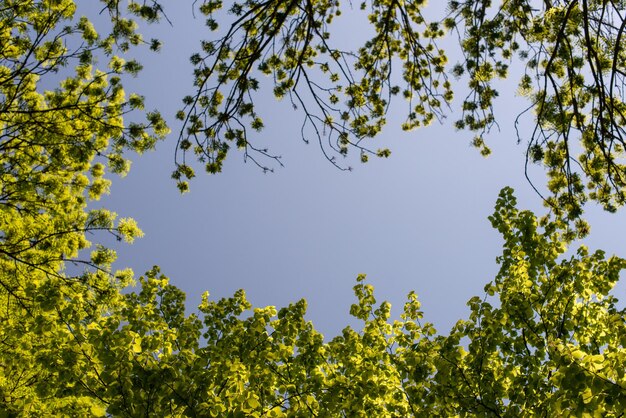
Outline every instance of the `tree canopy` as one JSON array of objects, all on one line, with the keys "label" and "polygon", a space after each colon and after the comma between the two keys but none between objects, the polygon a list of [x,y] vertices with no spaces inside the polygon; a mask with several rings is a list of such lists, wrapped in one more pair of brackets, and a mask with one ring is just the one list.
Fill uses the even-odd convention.
[{"label": "tree canopy", "polygon": [[[552,210],[573,219],[580,217],[585,200],[592,199],[611,212],[624,203],[624,158],[626,111],[624,100],[626,53],[623,48],[626,25],[626,5],[623,1],[571,0],[556,1],[480,0],[449,1],[441,13],[426,12],[427,1],[371,0],[356,4],[322,0],[228,2],[205,0],[199,7],[212,34],[202,44],[202,50],[190,58],[195,68],[195,94],[183,98],[184,107],[177,116],[185,123],[179,134],[180,159],[174,175],[176,179],[193,178],[194,170],[184,157],[188,150],[194,154],[210,173],[219,172],[229,149],[234,145],[264,169],[271,169],[272,160],[279,157],[255,146],[254,132],[264,127],[261,111],[254,106],[261,87],[271,88],[276,98],[287,98],[302,114],[302,139],[318,141],[326,157],[339,167],[346,168],[336,157],[356,148],[363,163],[371,156],[389,157],[390,149],[375,149],[370,140],[382,131],[393,98],[400,95],[408,104],[403,130],[412,130],[452,115],[456,129],[472,131],[472,144],[488,156],[487,135],[496,122],[493,110],[499,94],[495,80],[516,77],[518,93],[528,99],[528,107],[520,109],[518,121],[527,119],[535,128],[518,130],[518,141],[527,145],[527,161],[544,165],[548,175],[546,202]],[[333,29],[341,25],[345,15],[370,25],[371,38],[346,50],[344,42],[334,41]],[[521,70],[509,71],[516,60],[522,63]],[[447,39],[454,36],[456,50]],[[188,185],[183,180],[179,185],[184,191]],[[466,97],[454,102],[455,94]]]},{"label": "tree canopy", "polygon": [[[388,302],[378,303],[364,275],[357,277],[350,314],[361,322],[361,329],[346,327],[340,335],[326,339],[305,318],[306,300],[283,307],[252,308],[243,291],[215,302],[206,293],[196,313],[186,315],[183,294],[155,267],[142,276],[135,290],[132,270],[113,271],[116,252],[98,243],[99,232],[130,242],[142,234],[135,221],[88,205],[108,190],[107,172],[123,174],[130,168],[126,153],[149,151],[170,132],[158,111],[146,111],[141,94],[124,92],[123,81],[141,70],[141,64],[123,57],[131,48],[159,49],[159,40],[143,40],[136,21],[154,23],[167,18],[158,2],[102,0],[99,5],[108,22],[99,28],[87,17],[77,16],[73,0],[0,0],[0,416],[260,416],[622,416],[626,406],[626,313],[612,292],[626,260],[581,246],[565,254],[584,224],[575,222],[586,199],[596,200],[612,211],[623,203],[624,53],[622,44],[624,1],[525,2],[450,1],[446,16],[434,21],[422,13],[423,2],[375,1],[362,3],[374,30],[372,39],[353,51],[335,49],[331,43],[332,24],[344,10],[335,2],[313,0],[230,3],[231,23],[222,24],[222,2],[204,1],[196,5],[218,40],[202,42],[203,54],[193,55],[197,93],[184,99],[179,146],[183,154],[174,174],[182,191],[194,173],[183,151],[192,150],[211,172],[218,172],[232,142],[263,167],[272,153],[255,147],[247,129],[260,130],[263,124],[252,99],[260,84],[254,74],[269,74],[275,96],[286,96],[303,111],[304,132],[313,132],[329,159],[358,148],[362,162],[370,155],[389,156],[389,150],[371,151],[365,140],[381,132],[392,96],[403,95],[410,105],[405,127],[410,130],[446,116],[459,76],[469,82],[457,128],[475,130],[474,144],[488,153],[483,137],[493,124],[494,78],[505,77],[514,53],[527,59],[519,90],[529,98],[536,129],[526,138],[530,159],[545,164],[549,177],[547,202],[557,216],[540,216],[518,209],[512,188],[503,188],[490,221],[504,238],[499,273],[485,288],[485,296],[469,299],[470,316],[457,322],[449,333],[439,333],[424,319],[416,293],[409,294],[400,319],[392,319]],[[464,59],[451,67],[439,43],[449,32],[458,35]],[[402,83],[391,76],[393,64],[402,66]]]}]

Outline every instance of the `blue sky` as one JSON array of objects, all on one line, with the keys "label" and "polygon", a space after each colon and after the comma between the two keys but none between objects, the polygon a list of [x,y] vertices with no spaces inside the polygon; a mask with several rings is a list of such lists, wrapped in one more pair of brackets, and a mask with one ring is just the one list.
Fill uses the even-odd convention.
[{"label": "blue sky", "polygon": [[[242,154],[232,151],[221,174],[211,176],[201,173],[191,183],[191,192],[181,196],[170,177],[179,125],[172,117],[181,106],[182,97],[193,92],[189,56],[198,49],[200,40],[210,36],[200,18],[194,19],[190,3],[166,1],[165,9],[174,26],[164,23],[148,30],[147,38],[156,36],[165,41],[161,53],[138,55],[145,68],[138,78],[126,83],[128,92],[136,91],[146,96],[146,108],[159,108],[170,124],[173,133],[153,152],[133,157],[133,166],[127,178],[114,178],[111,194],[98,203],[124,216],[135,217],[146,236],[131,246],[120,247],[117,267],[132,267],[138,275],[157,264],[187,294],[190,308],[199,303],[201,293],[207,289],[213,298],[228,296],[241,287],[255,306],[275,305],[279,307],[306,297],[309,305],[308,318],[314,321],[316,328],[331,338],[350,322],[348,313],[357,274],[366,272],[379,301],[388,300],[393,304],[392,315],[398,316],[408,291],[417,291],[427,319],[443,332],[467,313],[465,302],[474,295],[483,295],[483,286],[495,276],[501,240],[488,221],[500,188],[511,185],[516,191],[520,207],[542,212],[541,202],[524,177],[524,144],[517,146],[513,128],[514,116],[526,106],[514,93],[517,84],[512,80],[505,81],[495,112],[501,127],[486,138],[494,153],[487,160],[469,145],[472,134],[452,129],[453,114],[445,123],[407,133],[399,129],[407,106],[399,102],[392,106],[387,128],[372,143],[372,148],[389,147],[393,155],[387,160],[371,159],[367,165],[359,163],[356,151],[345,163],[355,168],[351,173],[337,170],[325,159],[316,142],[306,145],[300,138],[301,115],[287,103],[273,100],[270,89],[260,94],[266,128],[257,138],[282,157],[285,167],[265,175],[252,163],[244,164]],[[590,247],[624,253],[618,232],[626,226],[623,214],[611,215],[589,207],[592,233],[587,242]],[[352,17],[347,12],[337,24],[350,26]],[[541,185],[543,173],[536,167],[531,174]],[[340,31],[342,43],[350,41],[345,30]]]}]

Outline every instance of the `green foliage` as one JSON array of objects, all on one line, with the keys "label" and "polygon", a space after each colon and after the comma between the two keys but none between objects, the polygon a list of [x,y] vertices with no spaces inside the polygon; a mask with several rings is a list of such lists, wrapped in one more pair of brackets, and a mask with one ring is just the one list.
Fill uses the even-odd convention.
[{"label": "green foliage", "polygon": [[272,306],[252,309],[241,290],[232,297],[212,302],[205,293],[198,315],[184,316],[184,295],[154,269],[143,279],[141,293],[127,295],[119,315],[110,317],[107,328],[91,335],[109,348],[95,352],[103,368],[100,381],[93,383],[113,415],[234,416],[619,416],[626,406],[624,310],[618,307],[618,300],[610,294],[626,261],[581,247],[571,257],[565,257],[564,225],[543,220],[543,228],[531,212],[517,210],[511,189],[503,189],[491,221],[504,237],[504,249],[497,262],[502,266],[494,281],[485,286],[486,296],[469,300],[470,318],[458,322],[448,335],[439,335],[429,323],[423,323],[418,297],[411,292],[399,320],[391,320],[389,303],[377,304],[372,287],[361,274],[354,288],[356,299],[349,312],[362,323],[360,331],[349,327],[327,343],[304,317],[307,303],[303,300],[279,310]]},{"label": "green foliage", "polygon": [[[376,33],[357,50],[344,50],[333,45],[331,27],[342,11],[339,2],[323,0],[307,2],[274,0],[267,2],[234,2],[228,11],[232,16],[232,25],[222,30],[217,16],[224,5],[221,1],[205,1],[199,10],[207,17],[207,27],[216,34],[202,44],[202,51],[190,57],[195,69],[196,93],[183,99],[184,107],[177,116],[185,123],[179,137],[179,148],[185,153],[190,148],[201,162],[211,164],[210,173],[221,171],[223,161],[233,143],[264,170],[272,169],[257,157],[265,157],[280,161],[265,149],[257,149],[251,139],[251,131],[261,131],[263,122],[253,101],[257,91],[269,82],[276,99],[286,98],[303,112],[303,140],[308,143],[311,137],[320,144],[325,155],[336,167],[347,168],[336,161],[336,155],[346,155],[350,148],[358,148],[365,163],[369,155],[380,155],[364,141],[379,134],[386,122],[386,114],[392,97],[401,93],[408,100],[409,112],[403,128],[407,130],[426,125],[443,116],[443,109],[452,99],[453,93],[445,71],[446,57],[435,41],[444,35],[443,28],[433,23],[427,23],[421,12],[425,2],[370,1],[368,18]],[[390,80],[394,63],[402,68],[403,87]],[[188,165],[181,164],[174,173],[175,179],[188,178],[193,174]],[[363,2],[362,10],[369,7]]]},{"label": "green foliage", "polygon": [[[2,303],[0,335],[0,410],[12,416],[64,415],[69,416],[104,415],[106,407],[88,389],[77,384],[79,376],[94,367],[88,348],[82,345],[81,334],[87,327],[95,326],[121,298],[119,291],[130,283],[132,275],[126,271],[112,273],[110,267],[116,256],[112,250],[99,246],[85,259],[85,254],[91,244],[86,234],[108,233],[128,241],[142,234],[133,220],[125,219],[116,222],[114,213],[104,210],[87,210],[87,203],[108,192],[110,181],[105,177],[107,172],[124,174],[130,166],[123,153],[129,150],[140,152],[151,149],[169,130],[157,112],[146,112],[146,122],[125,125],[123,117],[133,109],[141,109],[139,96],[125,97],[122,82],[125,74],[134,74],[141,67],[114,54],[142,41],[131,18],[122,16],[116,2],[103,2],[104,10],[111,12],[110,34],[101,36],[87,18],[75,16],[75,3],[69,0],[7,1],[0,1],[0,295]],[[95,68],[96,60],[106,63],[103,68]]]},{"label": "green foliage", "polygon": [[[185,314],[184,293],[169,283],[156,266],[139,279],[139,290],[121,292],[134,282],[132,270],[112,271],[117,253],[97,243],[87,256],[92,243],[87,234],[109,233],[129,243],[142,234],[136,222],[105,209],[88,210],[88,203],[108,191],[107,172],[125,174],[129,165],[123,153],[148,151],[169,131],[158,112],[145,112],[146,122],[124,122],[124,116],[144,109],[144,98],[131,93],[127,99],[121,83],[126,75],[135,75],[142,66],[119,55],[140,44],[158,51],[158,39],[145,42],[136,30],[135,18],[156,22],[163,14],[158,2],[129,2],[123,11],[117,1],[102,1],[103,10],[111,17],[109,30],[96,29],[87,18],[75,16],[75,3],[70,0],[0,1],[0,416],[618,416],[626,409],[626,313],[612,292],[626,261],[582,246],[567,256],[567,246],[589,227],[581,219],[572,225],[578,206],[584,200],[581,178],[563,168],[569,153],[564,118],[572,118],[583,135],[583,147],[623,151],[606,132],[622,132],[604,119],[621,111],[617,96],[585,85],[585,64],[601,70],[593,75],[595,83],[618,68],[624,58],[619,42],[623,28],[614,36],[584,35],[587,19],[623,3],[545,4],[548,11],[524,22],[525,2],[507,2],[496,15],[482,14],[474,2],[449,4],[453,14],[440,24],[428,23],[421,14],[421,2],[366,2],[376,34],[355,56],[327,45],[331,21],[341,13],[338,4],[319,1],[232,4],[231,10],[238,20],[220,42],[204,45],[206,55],[193,57],[200,94],[186,100],[187,109],[177,115],[188,123],[181,148],[199,153],[208,172],[218,172],[232,141],[247,152],[251,150],[243,120],[259,131],[263,126],[250,99],[258,84],[251,76],[253,66],[275,78],[276,96],[287,95],[305,108],[305,119],[320,139],[323,126],[336,137],[338,153],[346,153],[349,146],[360,148],[362,162],[370,156],[389,157],[390,150],[369,151],[358,141],[376,135],[384,123],[387,98],[402,91],[388,80],[392,60],[402,60],[406,85],[403,96],[426,95],[409,115],[407,129],[421,125],[441,115],[441,107],[451,99],[443,55],[434,43],[462,22],[469,28],[465,37],[466,62],[454,70],[459,74],[467,71],[480,111],[468,104],[462,123],[474,113],[473,125],[469,128],[481,132],[489,127],[493,77],[506,75],[497,53],[507,60],[517,32],[531,46],[539,42],[534,58],[529,55],[529,68],[541,68],[552,89],[534,90],[533,77],[525,75],[519,89],[536,99],[538,130],[544,141],[531,140],[531,157],[548,165],[554,201],[565,211],[538,219],[532,212],[518,210],[512,189],[502,191],[490,220],[503,237],[500,271],[486,287],[484,297],[469,300],[470,314],[444,335],[424,321],[416,293],[410,293],[398,320],[391,318],[391,305],[377,302],[371,285],[360,274],[354,287],[356,300],[349,313],[362,324],[326,341],[307,319],[304,299],[281,309],[252,307],[243,291],[215,302],[205,293],[197,313]],[[607,204],[619,204],[616,193],[622,187],[613,177],[618,172],[593,158],[586,160],[596,171],[584,171],[606,193],[587,196]],[[310,87],[308,75],[327,74],[330,88],[317,83],[305,101],[297,89],[299,80]],[[211,19],[222,3],[208,0],[199,5],[211,28],[218,31],[217,20]],[[180,164],[175,175],[184,191],[194,171]],[[582,26],[585,40],[593,38],[596,45],[573,42]],[[60,73],[64,77],[52,88],[50,75]],[[596,51],[581,64],[579,51]],[[311,97],[318,113],[306,110]],[[481,133],[473,141],[484,147]],[[611,26],[592,26],[610,32]]]},{"label": "green foliage", "polygon": [[450,1],[451,25],[461,31],[465,62],[458,66],[457,74],[468,72],[470,92],[463,102],[463,117],[455,125],[483,133],[496,123],[493,113],[494,100],[498,93],[491,82],[496,78],[506,78],[512,58],[517,55],[525,61],[525,71],[519,83],[519,94],[531,100],[533,131],[518,133],[518,141],[528,140],[528,160],[545,165],[548,175],[546,202],[552,210],[571,219],[578,218],[582,212],[582,206],[588,199],[597,201],[609,212],[624,204],[624,174],[626,167],[622,164],[626,124],[624,98],[626,56],[622,47],[624,30],[623,2],[589,1],[544,1],[542,7],[530,1],[502,1],[492,5],[490,1]]},{"label": "green foliage", "polygon": [[[539,3],[528,0],[449,0],[446,13],[425,13],[426,1],[366,0],[358,11],[351,2],[343,7],[338,0],[232,2],[229,7],[221,1],[205,0],[199,8],[212,35],[202,43],[202,50],[190,58],[195,70],[195,93],[183,99],[184,107],[177,116],[185,124],[179,135],[180,153],[193,152],[210,174],[221,171],[223,161],[233,144],[265,170],[271,170],[272,159],[280,163],[277,156],[255,146],[254,134],[265,126],[254,101],[259,89],[270,88],[278,99],[286,98],[303,113],[302,139],[307,142],[312,138],[319,143],[326,158],[342,169],[347,168],[335,158],[346,155],[351,148],[357,148],[364,163],[370,155],[382,155],[372,151],[371,139],[381,133],[392,98],[399,95],[409,102],[403,129],[410,130],[444,118],[449,109],[460,115],[453,126],[475,132],[472,143],[484,157],[491,153],[484,138],[497,122],[493,110],[499,93],[494,80],[510,78],[509,69],[513,60],[520,57],[526,65],[517,92],[531,102],[518,118],[530,118],[529,130],[518,131],[518,141],[528,143],[527,160],[544,165],[548,175],[546,203],[555,213],[573,220],[579,218],[586,200],[594,200],[611,212],[623,204],[626,185],[624,159],[626,115],[625,93],[624,4],[618,1],[576,0],[547,0]],[[349,25],[368,24],[370,38],[347,49],[334,41],[334,33],[343,23],[341,14],[351,14]],[[179,159],[174,174],[182,190],[187,190],[186,180],[194,176],[193,168]],[[447,51],[440,47],[452,35],[464,58],[450,64]],[[465,95],[460,109],[451,108],[454,93]],[[456,79],[467,80],[467,87],[462,86]]]}]

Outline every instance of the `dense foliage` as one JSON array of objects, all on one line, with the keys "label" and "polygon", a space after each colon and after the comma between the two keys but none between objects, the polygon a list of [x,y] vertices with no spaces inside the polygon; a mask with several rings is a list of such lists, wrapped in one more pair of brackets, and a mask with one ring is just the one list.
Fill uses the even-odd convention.
[{"label": "dense foliage", "polygon": [[[123,153],[149,151],[169,130],[158,112],[144,112],[142,96],[123,92],[123,77],[138,73],[141,64],[121,58],[133,47],[160,48],[157,40],[143,41],[134,19],[156,22],[164,16],[158,2],[100,2],[110,24],[97,30],[87,18],[76,16],[73,0],[0,0],[0,412],[0,416],[478,416],[621,416],[626,408],[626,314],[611,293],[626,260],[582,247],[565,256],[574,234],[567,217],[540,217],[518,209],[511,188],[502,190],[490,220],[504,240],[498,276],[485,286],[485,298],[471,298],[469,318],[459,321],[448,334],[441,334],[423,320],[417,295],[410,293],[399,320],[392,320],[389,303],[377,304],[372,286],[359,275],[350,313],[362,322],[362,329],[345,328],[339,336],[325,340],[304,317],[307,303],[303,300],[284,308],[252,308],[242,292],[215,302],[206,294],[196,314],[185,315],[184,296],[156,267],[140,278],[138,290],[122,292],[133,280],[131,271],[111,271],[116,252],[101,245],[86,253],[100,232],[131,242],[142,233],[132,219],[116,219],[114,212],[87,208],[109,188],[105,172],[124,173],[130,166]],[[336,3],[315,1],[232,3],[231,11],[238,20],[217,44],[203,44],[207,57],[195,56],[199,92],[181,117],[189,124],[180,146],[195,137],[210,171],[217,171],[232,139],[248,151],[253,150],[239,118],[252,116],[252,127],[261,128],[249,96],[255,85],[248,73],[255,68],[275,76],[275,94],[299,98],[298,80],[307,79],[309,63],[329,75],[331,84],[349,76],[346,86],[311,91],[313,102],[302,99],[300,106],[317,105],[322,117],[305,109],[305,120],[314,129],[322,124],[339,138],[339,151],[381,130],[387,103],[383,94],[401,92],[387,78],[394,59],[404,60],[405,97],[414,98],[408,129],[436,118],[451,93],[444,54],[434,43],[445,28],[459,28],[466,59],[457,72],[469,71],[471,91],[463,121],[475,130],[489,129],[493,76],[506,70],[498,54],[507,60],[516,36],[522,36],[533,53],[535,76],[550,80],[549,88],[532,92],[538,127],[544,139],[532,136],[529,148],[545,154],[557,203],[563,195],[582,203],[579,182],[569,169],[567,118],[582,135],[587,160],[579,159],[583,172],[593,184],[588,197],[618,206],[623,184],[615,180],[624,169],[613,159],[622,152],[621,92],[615,87],[623,75],[623,2],[545,2],[541,14],[524,1],[504,2],[498,13],[480,13],[481,2],[450,2],[450,15],[441,26],[420,20],[420,2],[371,2],[371,21],[378,34],[355,55],[326,46],[325,26],[340,10]],[[335,111],[315,98],[334,92],[348,95],[344,123],[326,119]],[[198,7],[209,17],[221,6],[221,2],[205,1]],[[320,54],[331,58],[326,67],[314,57]],[[189,166],[180,165],[178,174],[190,176]],[[593,56],[578,65],[581,52]],[[338,71],[353,64],[358,71]],[[584,43],[576,41],[581,26]],[[426,26],[418,33],[413,24]],[[221,90],[233,87],[220,99]]]},{"label": "dense foliage", "polygon": [[[65,0],[33,1],[0,1],[0,279],[2,303],[0,335],[0,399],[6,412],[38,415],[37,411],[74,410],[73,414],[93,404],[89,396],[57,384],[59,379],[69,382],[92,364],[80,343],[80,334],[103,319],[121,297],[120,290],[131,282],[130,271],[112,274],[109,267],[115,258],[114,252],[98,245],[89,256],[85,251],[91,244],[86,234],[110,233],[129,242],[142,233],[132,219],[116,219],[115,213],[105,210],[87,210],[87,200],[98,199],[109,187],[105,172],[125,173],[130,165],[123,155],[126,150],[141,152],[150,148],[169,131],[158,112],[145,113],[146,122],[125,123],[123,116],[131,110],[143,108],[143,99],[137,95],[126,97],[120,80],[124,73],[137,74],[140,64],[126,61],[114,54],[142,42],[132,20],[118,15],[116,2],[106,2],[111,15],[110,34],[100,35],[88,19],[74,16],[76,4]],[[146,15],[146,9],[130,9],[139,15]],[[95,67],[98,57],[106,66]]]}]

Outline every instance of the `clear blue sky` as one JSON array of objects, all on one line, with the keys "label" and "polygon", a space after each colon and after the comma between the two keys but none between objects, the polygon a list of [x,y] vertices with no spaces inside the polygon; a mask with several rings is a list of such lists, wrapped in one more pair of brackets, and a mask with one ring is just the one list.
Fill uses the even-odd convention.
[{"label": "clear blue sky", "polygon": [[[193,93],[189,56],[198,50],[200,40],[210,36],[199,18],[193,20],[191,2],[165,1],[166,11],[174,26],[164,23],[147,31],[165,42],[160,54],[139,55],[145,69],[138,78],[127,83],[127,90],[145,94],[147,109],[159,108],[171,125],[173,133],[155,151],[133,159],[133,166],[127,178],[115,178],[111,194],[98,203],[124,216],[134,217],[147,235],[133,245],[120,247],[118,267],[132,267],[138,275],[156,264],[187,294],[190,308],[198,304],[202,292],[208,290],[213,298],[224,297],[243,287],[254,306],[274,305],[280,307],[304,297],[309,301],[308,318],[329,338],[350,322],[348,310],[354,300],[351,289],[358,273],[366,273],[379,299],[393,303],[392,315],[397,316],[409,290],[417,291],[427,317],[442,333],[467,313],[465,302],[474,295],[483,295],[483,286],[495,276],[501,240],[488,221],[500,188],[508,186],[515,188],[520,207],[543,211],[540,200],[523,177],[525,144],[517,145],[513,129],[513,117],[524,108],[524,102],[514,96],[516,82],[506,81],[496,108],[501,130],[487,137],[494,154],[486,159],[470,146],[471,132],[456,132],[451,126],[453,115],[447,123],[407,133],[398,129],[406,108],[403,102],[392,108],[388,126],[371,147],[390,147],[393,155],[387,160],[374,159],[363,166],[356,152],[345,162],[355,168],[351,173],[339,171],[326,161],[315,141],[307,146],[300,138],[301,116],[286,102],[276,102],[268,89],[258,98],[265,111],[266,128],[258,138],[283,157],[285,167],[264,175],[253,163],[243,164],[243,156],[233,149],[221,174],[212,176],[201,173],[191,184],[191,193],[180,196],[170,176],[179,124],[173,119],[184,95]],[[614,216],[591,208],[592,235],[587,241],[590,247],[625,254],[618,232],[624,230],[626,223],[623,211]],[[355,13],[345,13],[336,25],[352,26]],[[532,171],[539,184],[543,181],[541,169]],[[348,43],[348,31],[341,30],[341,43]]]}]

